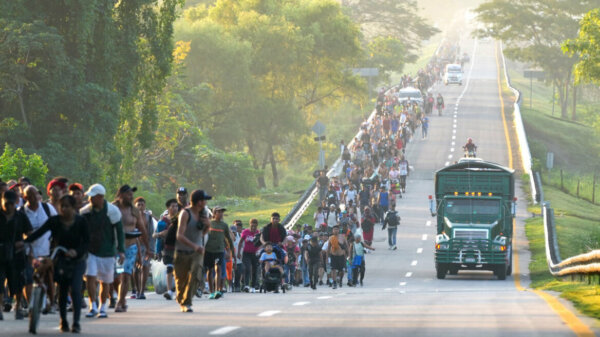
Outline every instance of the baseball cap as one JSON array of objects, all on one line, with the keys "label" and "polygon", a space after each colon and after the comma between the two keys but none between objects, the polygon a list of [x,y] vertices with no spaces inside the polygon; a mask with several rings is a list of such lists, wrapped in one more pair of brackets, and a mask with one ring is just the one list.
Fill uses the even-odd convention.
[{"label": "baseball cap", "polygon": [[137,191],[137,187],[131,187],[130,185],[126,184],[119,188],[118,194],[120,194],[125,193],[130,191],[135,192]]},{"label": "baseball cap", "polygon": [[47,186],[47,194],[50,195],[51,188],[58,187],[62,189],[63,189],[66,187],[67,187],[65,182],[61,180],[57,179],[54,179],[50,181]]},{"label": "baseball cap", "polygon": [[311,239],[311,235],[306,234],[303,238],[303,240],[307,241]]},{"label": "baseball cap", "polygon": [[8,189],[10,190],[14,190],[16,188],[20,187],[21,185],[22,184],[15,182],[13,179],[13,181],[8,183]]},{"label": "baseball cap", "polygon": [[88,197],[93,197],[97,195],[105,195],[106,193],[106,191],[104,187],[100,184],[94,184],[90,186],[88,190],[85,194]]},{"label": "baseball cap", "polygon": [[180,194],[186,194],[188,193],[186,188],[184,187],[180,187],[177,189],[177,193]]},{"label": "baseball cap", "polygon": [[236,232],[237,234],[237,226],[233,225],[234,226],[230,226],[230,230],[233,232]]},{"label": "baseball cap", "polygon": [[207,195],[204,190],[194,190],[191,195],[191,200],[193,204],[194,204],[201,200],[208,200],[212,199],[212,196]]},{"label": "baseball cap", "polygon": [[213,206],[212,212],[215,213],[219,211],[224,211],[222,212],[226,211],[226,208],[219,206],[215,206],[214,208]]},{"label": "baseball cap", "polygon": [[28,184],[32,184],[30,179],[27,177],[20,177],[18,180],[18,181],[20,184],[24,182],[26,182]]}]

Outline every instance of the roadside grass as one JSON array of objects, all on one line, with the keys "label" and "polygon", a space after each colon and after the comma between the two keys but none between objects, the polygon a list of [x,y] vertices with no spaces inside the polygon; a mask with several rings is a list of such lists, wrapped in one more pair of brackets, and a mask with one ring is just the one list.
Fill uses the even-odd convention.
[{"label": "roadside grass", "polygon": [[[559,118],[560,112],[557,106],[553,117],[552,112],[552,87],[546,87],[542,82],[533,81],[532,108],[529,108],[529,80],[524,78],[520,70],[515,70],[514,63],[509,63],[509,73],[512,84],[520,90],[523,96],[521,110],[536,170],[542,170],[543,184],[545,200],[549,202],[554,209],[558,244],[561,257],[565,259],[600,247],[600,206],[575,196],[576,180],[570,178],[593,174],[598,156],[596,144],[600,139],[591,127]],[[561,297],[571,301],[583,314],[600,319],[600,280],[597,275],[579,280],[568,278],[562,279],[552,276],[549,271],[546,258],[543,221],[542,217],[536,216],[527,220],[525,229],[532,255],[529,267],[532,288],[559,292]],[[550,173],[544,170],[547,151],[555,152],[555,169]],[[565,188],[561,190],[555,174],[561,166],[568,175],[564,182]],[[580,185],[580,194],[589,194],[590,184],[586,181]],[[540,209],[531,205],[528,210],[536,215],[540,215]],[[528,185],[529,181],[523,178],[523,184]]]}]

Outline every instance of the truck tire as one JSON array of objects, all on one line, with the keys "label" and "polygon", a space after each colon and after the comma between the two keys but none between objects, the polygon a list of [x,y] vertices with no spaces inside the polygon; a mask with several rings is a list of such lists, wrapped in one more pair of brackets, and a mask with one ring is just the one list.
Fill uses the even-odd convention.
[{"label": "truck tire", "polygon": [[446,264],[438,263],[436,263],[436,271],[437,279],[444,279],[448,271]]},{"label": "truck tire", "polygon": [[448,268],[450,276],[451,275],[457,275],[459,270],[459,268],[454,266],[455,267],[450,267]]},{"label": "truck tire", "polygon": [[506,278],[507,272],[507,268],[506,264],[503,264],[496,267],[495,273],[499,280],[505,280]]}]

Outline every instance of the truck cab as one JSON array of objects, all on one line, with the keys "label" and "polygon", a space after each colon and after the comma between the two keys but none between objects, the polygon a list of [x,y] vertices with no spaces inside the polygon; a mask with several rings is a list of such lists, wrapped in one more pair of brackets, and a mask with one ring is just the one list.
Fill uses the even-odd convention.
[{"label": "truck cab", "polygon": [[460,64],[448,64],[445,66],[444,81],[445,85],[452,84],[457,84],[462,85],[463,72],[462,67]]},{"label": "truck cab", "polygon": [[515,212],[514,183],[513,170],[479,159],[464,159],[456,164],[448,166],[437,171],[435,177],[435,200],[430,197],[430,206],[432,215],[437,217],[437,233],[435,241],[435,258],[437,277],[442,280],[449,273],[454,276],[460,269],[473,270],[490,270],[500,279],[504,279],[512,272],[512,235]]}]

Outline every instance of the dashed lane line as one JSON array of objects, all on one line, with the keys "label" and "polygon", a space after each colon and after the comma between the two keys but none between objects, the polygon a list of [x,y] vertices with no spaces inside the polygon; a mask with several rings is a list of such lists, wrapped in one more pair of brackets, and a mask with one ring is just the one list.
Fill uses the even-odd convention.
[{"label": "dashed lane line", "polygon": [[418,248],[417,250],[417,254],[421,254],[423,252],[423,248]]},{"label": "dashed lane line", "polygon": [[422,240],[425,241],[427,240],[428,236],[427,234],[423,234],[422,236]]},{"label": "dashed lane line", "polygon": [[417,260],[413,260],[411,263],[411,266],[415,266],[419,263],[418,262]]},{"label": "dashed lane line", "polygon": [[400,282],[399,285],[402,286],[406,286],[407,282]]},{"label": "dashed lane line", "polygon": [[209,333],[209,335],[224,335],[231,332],[241,328],[238,326],[226,326],[218,329],[214,330]]},{"label": "dashed lane line", "polygon": [[331,296],[319,296],[321,297],[317,297],[317,299],[321,300],[330,299],[333,297]]},{"label": "dashed lane line", "polygon": [[303,301],[305,302],[298,302],[291,304],[294,306],[303,306],[311,303],[307,301]]},{"label": "dashed lane line", "polygon": [[407,272],[405,275],[406,278],[410,278],[412,276],[412,272]]},{"label": "dashed lane line", "polygon": [[427,221],[426,222],[426,226],[431,226],[432,222],[429,220]]},{"label": "dashed lane line", "polygon": [[271,311],[266,311],[258,314],[257,316],[260,317],[270,317],[275,315],[281,312],[282,311],[276,310],[269,310]]}]

